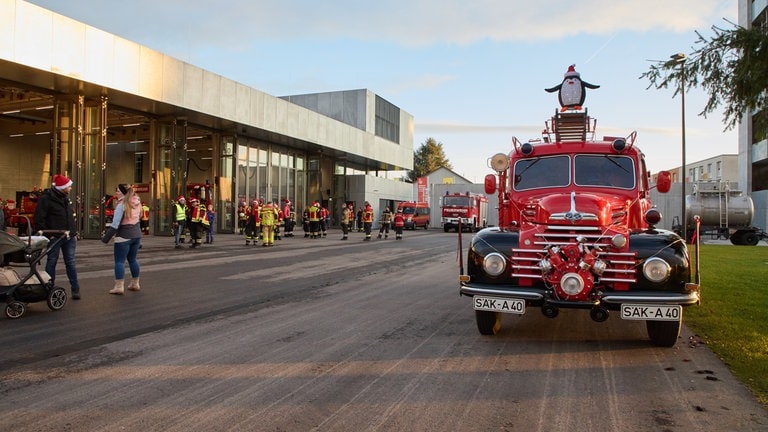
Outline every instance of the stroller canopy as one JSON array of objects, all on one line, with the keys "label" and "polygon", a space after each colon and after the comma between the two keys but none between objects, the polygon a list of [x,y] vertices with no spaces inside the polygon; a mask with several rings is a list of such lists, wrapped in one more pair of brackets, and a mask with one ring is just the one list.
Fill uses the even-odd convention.
[{"label": "stroller canopy", "polygon": [[0,231],[0,256],[10,253],[24,250],[27,246],[27,244],[17,236],[10,234],[4,231]]}]

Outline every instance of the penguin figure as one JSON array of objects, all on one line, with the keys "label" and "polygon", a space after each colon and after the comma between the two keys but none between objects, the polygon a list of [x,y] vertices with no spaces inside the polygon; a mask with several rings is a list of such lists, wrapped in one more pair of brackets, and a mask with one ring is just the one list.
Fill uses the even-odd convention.
[{"label": "penguin figure", "polygon": [[568,110],[581,110],[585,99],[586,93],[585,88],[596,89],[601,86],[588,83],[580,79],[580,74],[575,71],[575,65],[570,65],[564,76],[562,83],[554,87],[545,89],[549,93],[557,91],[559,92],[558,96],[561,107],[561,112]]}]

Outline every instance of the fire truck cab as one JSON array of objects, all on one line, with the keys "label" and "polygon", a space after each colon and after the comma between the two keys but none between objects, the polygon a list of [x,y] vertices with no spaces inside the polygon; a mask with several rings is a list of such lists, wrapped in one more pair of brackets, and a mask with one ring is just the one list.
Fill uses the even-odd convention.
[{"label": "fire truck cab", "polygon": [[447,192],[441,199],[441,222],[445,233],[452,229],[457,231],[465,229],[474,232],[487,226],[488,199],[484,195],[467,192],[463,194]]}]

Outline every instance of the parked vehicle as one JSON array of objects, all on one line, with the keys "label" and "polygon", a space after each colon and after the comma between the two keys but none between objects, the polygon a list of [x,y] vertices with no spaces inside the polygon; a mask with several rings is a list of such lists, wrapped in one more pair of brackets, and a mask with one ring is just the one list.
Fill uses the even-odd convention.
[{"label": "parked vehicle", "polygon": [[487,227],[487,222],[488,200],[484,195],[467,192],[463,194],[447,192],[441,199],[441,222],[445,233],[454,228],[458,233],[459,228],[475,232],[482,228]]},{"label": "parked vehicle", "polygon": [[400,202],[398,205],[398,210],[402,208],[405,219],[405,227],[403,228],[413,230],[418,227],[423,227],[424,229],[428,229],[430,222],[430,208],[428,204],[424,202]]},{"label": "parked vehicle", "polygon": [[[708,235],[718,238],[729,239],[733,245],[757,245],[761,239],[768,240],[768,234],[758,227],[752,226],[754,211],[754,204],[751,198],[740,190],[735,182],[719,181],[704,181],[692,183],[693,192],[686,196],[686,237],[690,242],[693,238],[694,225],[694,217],[698,216],[700,220],[700,229],[701,235]],[[677,217],[671,229],[682,236],[682,228]]]},{"label": "parked vehicle", "polygon": [[[564,108],[546,123],[542,139],[523,143],[513,137],[513,150],[508,154],[498,153],[488,160],[495,173],[485,177],[485,193],[498,195],[499,227],[486,228],[474,235],[468,252],[466,274],[461,263],[460,294],[471,297],[479,333],[494,335],[500,330],[502,313],[523,314],[530,308],[538,308],[546,317],[556,318],[561,308],[587,310],[594,322],[605,322],[613,311],[622,319],[645,321],[648,337],[657,346],[672,347],[679,338],[684,307],[700,303],[699,283],[692,281],[691,257],[684,240],[674,232],[655,228],[662,216],[650,201],[649,176],[643,154],[635,145],[636,131],[625,137],[595,137],[595,123],[583,109],[575,112]],[[655,187],[662,193],[669,192],[672,174],[662,171]]]}]

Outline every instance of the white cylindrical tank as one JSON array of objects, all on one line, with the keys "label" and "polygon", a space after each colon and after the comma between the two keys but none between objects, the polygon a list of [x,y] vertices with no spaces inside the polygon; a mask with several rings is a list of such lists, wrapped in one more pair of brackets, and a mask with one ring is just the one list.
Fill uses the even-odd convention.
[{"label": "white cylindrical tank", "polygon": [[733,190],[727,182],[694,183],[694,193],[686,196],[686,217],[689,224],[693,224],[693,216],[698,215],[701,219],[701,226],[726,226],[730,228],[747,227],[751,225],[754,213],[754,205],[752,199],[738,190]]}]

